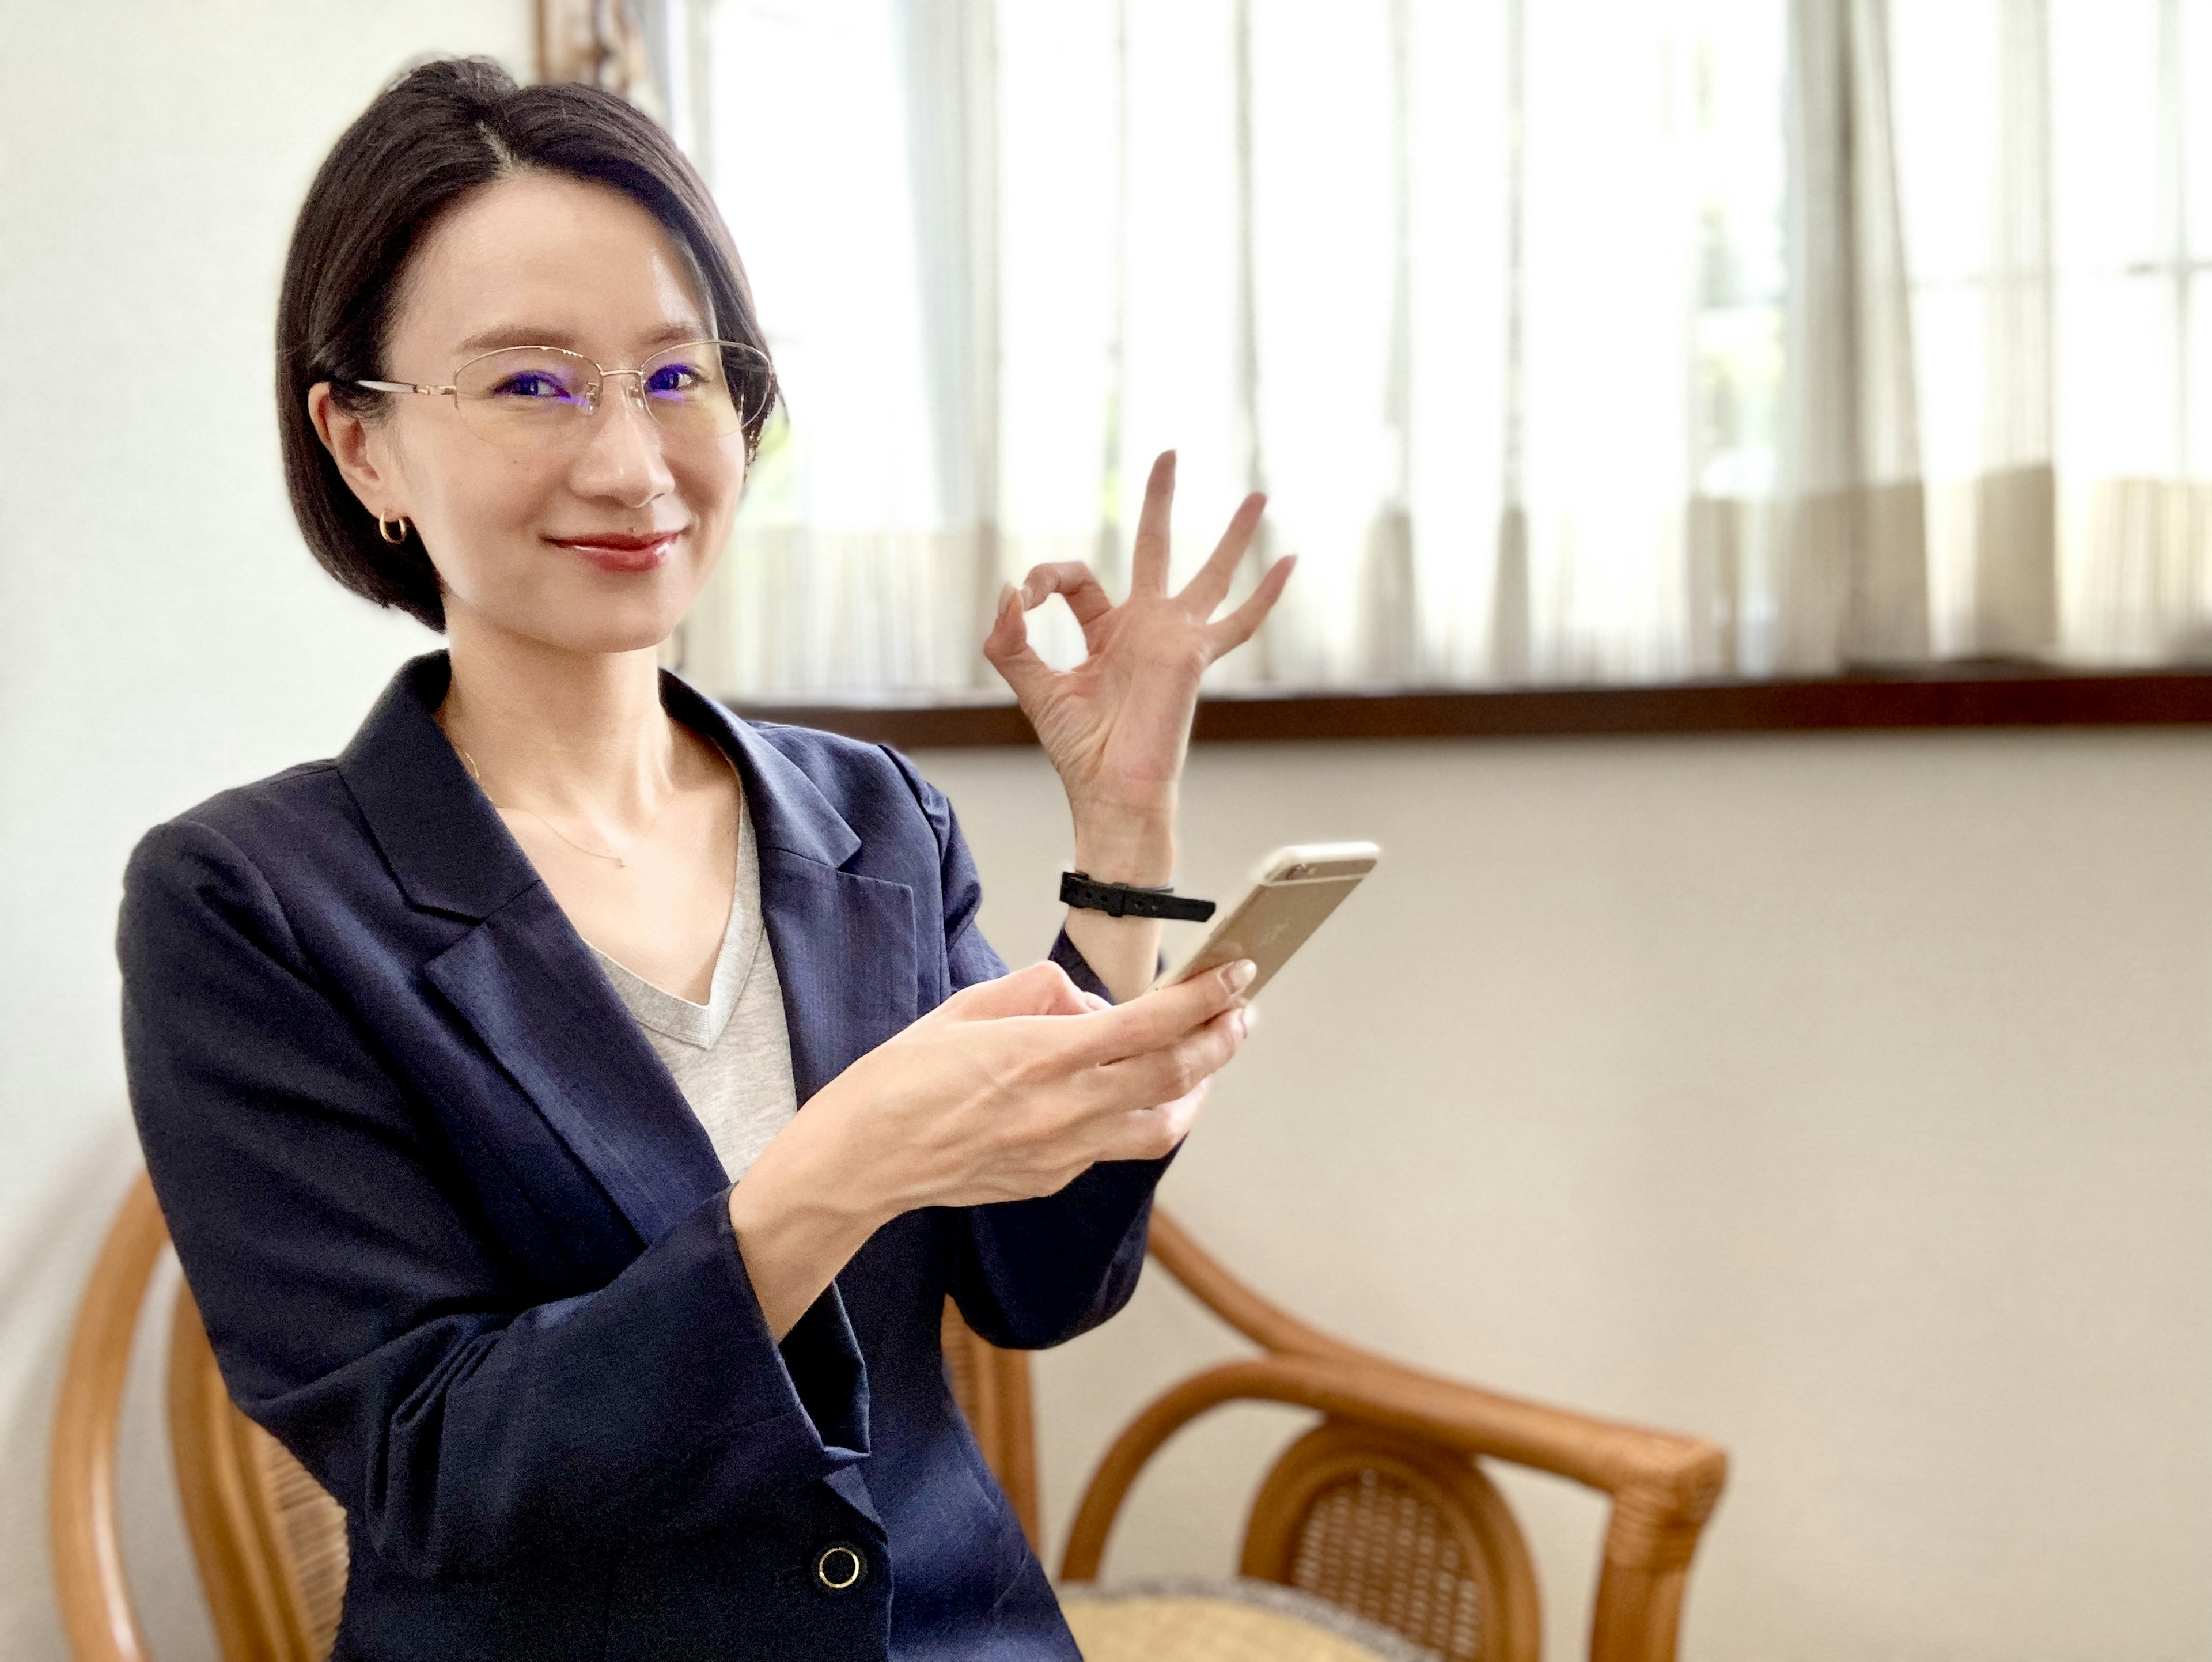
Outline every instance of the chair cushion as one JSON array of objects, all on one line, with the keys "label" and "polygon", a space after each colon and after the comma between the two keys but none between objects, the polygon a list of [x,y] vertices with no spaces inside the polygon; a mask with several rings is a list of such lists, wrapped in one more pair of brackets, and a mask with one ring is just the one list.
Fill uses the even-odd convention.
[{"label": "chair cushion", "polygon": [[1104,1587],[1069,1583],[1058,1588],[1064,1614],[1086,1662],[1437,1662],[1436,1653],[1317,1596],[1272,1582],[1239,1578],[1224,1580],[1146,1580]]}]

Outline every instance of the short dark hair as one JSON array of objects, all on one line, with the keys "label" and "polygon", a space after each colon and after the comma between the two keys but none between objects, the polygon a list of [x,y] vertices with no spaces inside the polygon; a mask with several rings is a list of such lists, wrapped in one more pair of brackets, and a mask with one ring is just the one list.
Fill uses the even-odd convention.
[{"label": "short dark hair", "polygon": [[465,195],[499,179],[533,169],[562,174],[622,191],[654,216],[693,260],[708,295],[714,332],[760,355],[730,354],[728,371],[744,411],[749,455],[776,399],[774,377],[746,278],[726,227],[698,174],[654,121],[616,95],[578,84],[519,85],[495,61],[477,58],[427,62],[399,77],[345,131],[316,174],[296,222],[285,265],[278,308],[276,396],[286,479],[295,516],[317,560],[345,587],[380,605],[401,607],[434,630],[445,626],[441,585],[414,529],[398,545],[386,542],[317,435],[306,405],[310,387],[326,380],[339,407],[364,415],[382,407],[387,396],[360,388],[358,381],[388,378],[383,356],[394,302],[411,254],[432,224]]}]

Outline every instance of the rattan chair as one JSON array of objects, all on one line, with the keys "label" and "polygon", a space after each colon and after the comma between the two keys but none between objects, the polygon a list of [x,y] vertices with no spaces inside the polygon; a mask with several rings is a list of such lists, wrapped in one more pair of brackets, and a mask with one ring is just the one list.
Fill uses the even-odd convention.
[{"label": "rattan chair", "polygon": [[[1669,1662],[1674,1652],[1685,1579],[1700,1531],[1725,1480],[1725,1455],[1711,1444],[1514,1400],[1407,1369],[1310,1329],[1243,1286],[1156,1210],[1152,1252],[1164,1269],[1264,1354],[1200,1372],[1146,1407],[1108,1450],[1081,1501],[1062,1560],[1063,1585],[1094,1580],[1118,1509],[1145,1462],[1176,1431],[1211,1409],[1235,1400],[1273,1401],[1318,1410],[1321,1422],[1286,1450],[1259,1486],[1243,1547],[1242,1575],[1314,1595],[1453,1662],[1537,1662],[1540,1635],[1538,1591],[1521,1531],[1480,1463],[1491,1458],[1571,1477],[1613,1497],[1589,1646],[1593,1662]],[[325,1662],[343,1595],[346,1552],[342,1512],[287,1452],[228,1401],[189,1290],[179,1285],[168,1357],[168,1419],[185,1515],[225,1662]],[[141,1178],[118,1216],[84,1297],[68,1358],[54,1436],[50,1498],[54,1563],[64,1624],[77,1662],[150,1662],[125,1581],[116,1517],[115,1447],[132,1338],[167,1234],[149,1185]],[[947,1305],[945,1358],[957,1397],[1033,1543],[1040,1539],[1028,1357],[988,1346]],[[1162,1610],[1189,1628],[1186,1596],[1153,1609],[1149,1630],[1133,1605],[1083,1607],[1078,1626],[1090,1655],[1155,1656]],[[1317,1636],[1314,1656],[1349,1654]]]},{"label": "rattan chair", "polygon": [[[170,1438],[185,1521],[224,1662],[323,1662],[331,1653],[344,1587],[347,1553],[343,1511],[273,1438],[244,1416],[228,1399],[190,1290],[179,1283],[167,1366]],[[132,1342],[149,1285],[168,1239],[150,1184],[142,1175],[124,1203],[88,1282],[68,1355],[54,1431],[49,1495],[54,1567],[64,1624],[77,1662],[152,1662],[133,1611],[121,1561],[116,1511],[115,1446]]]}]

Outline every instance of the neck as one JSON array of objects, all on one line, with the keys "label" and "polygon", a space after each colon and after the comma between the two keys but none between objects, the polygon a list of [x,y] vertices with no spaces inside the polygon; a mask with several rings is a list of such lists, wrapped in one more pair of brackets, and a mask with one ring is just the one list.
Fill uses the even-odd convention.
[{"label": "neck", "polygon": [[680,764],[674,724],[660,703],[657,654],[651,648],[604,654],[567,651],[487,626],[461,613],[448,618],[452,684],[437,715],[448,737],[471,763],[485,792],[502,807],[575,813],[621,821],[649,815],[667,798]]}]

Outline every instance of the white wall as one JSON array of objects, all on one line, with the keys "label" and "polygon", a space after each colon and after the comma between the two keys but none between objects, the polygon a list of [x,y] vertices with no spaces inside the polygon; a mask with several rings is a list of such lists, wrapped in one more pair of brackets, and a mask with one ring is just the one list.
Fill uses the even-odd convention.
[{"label": "white wall", "polygon": [[[2212,1653],[2212,736],[2088,734],[1247,747],[1197,752],[1187,796],[1186,887],[1225,898],[1261,851],[1285,841],[1372,836],[1388,863],[1265,996],[1261,1024],[1164,1186],[1164,1199],[1227,1262],[1309,1318],[1388,1351],[1500,1389],[1712,1436],[1731,1449],[1735,1471],[1692,1580],[1686,1654],[1711,1659],[2193,1657]],[[1121,1320],[1041,1361],[1046,1499],[1057,1540],[1096,1454],[1152,1393],[1237,1345],[1161,1277]],[[1257,1408],[1188,1432],[1138,1495],[1109,1574],[1232,1566],[1244,1498],[1297,1416]],[[960,807],[989,882],[985,924],[1010,953],[1048,939],[1065,813],[1038,758],[943,752],[921,759]],[[1526,1504],[1561,1662],[1583,1640],[1602,1510],[1579,1491],[1547,1478],[1514,1486]]]},{"label": "white wall", "polygon": [[[1692,1590],[1689,1653],[1716,1659],[2211,1656],[2212,1042],[2206,996],[2212,928],[2212,740],[2191,735],[2002,736],[1216,750],[1194,758],[1188,886],[1225,893],[1255,853],[1292,837],[1375,835],[1392,861],[1267,999],[1267,1022],[1170,1181],[1169,1200],[1224,1257],[1314,1319],[1420,1362],[1513,1390],[1715,1435],[1739,1463]],[[291,213],[328,140],[401,61],[435,47],[526,57],[526,0],[216,0],[191,7],[80,0],[0,15],[0,309],[14,374],[0,408],[0,1655],[39,1662],[64,1654],[46,1586],[44,1439],[69,1310],[134,1158],[121,1097],[109,939],[121,860],[142,828],[213,789],[339,746],[393,662],[427,638],[338,594],[307,562],[283,507],[266,385],[276,275]],[[1229,1347],[1165,1287],[1148,1282],[1127,1318],[1041,1363],[1049,1505],[1063,1518],[1090,1458],[1151,1389]],[[924,758],[963,807],[992,887],[988,926],[1010,953],[1048,939],[1063,816],[1034,757],[967,753]],[[1258,1411],[1194,1431],[1139,1496],[1115,1566],[1227,1568],[1237,1500],[1291,1418]],[[144,1415],[129,1446],[134,1568],[160,1657],[211,1653]],[[1566,1656],[1586,1598],[1600,1512],[1560,1484],[1520,1484]]]},{"label": "white wall", "polygon": [[[524,70],[532,51],[528,0],[70,0],[66,5],[15,0],[0,18],[0,318],[9,373],[0,403],[0,1656],[34,1662],[64,1654],[50,1596],[44,1515],[45,1439],[70,1311],[136,1156],[123,1101],[111,942],[121,862],[143,829],[216,789],[339,746],[397,660],[428,642],[426,631],[345,597],[313,567],[291,526],[279,472],[270,392],[275,296],[284,244],[311,173],[341,128],[409,58],[433,50],[484,51]],[[198,1595],[169,1535],[155,1528],[138,1561],[149,1625],[164,1659],[210,1654]]]}]

